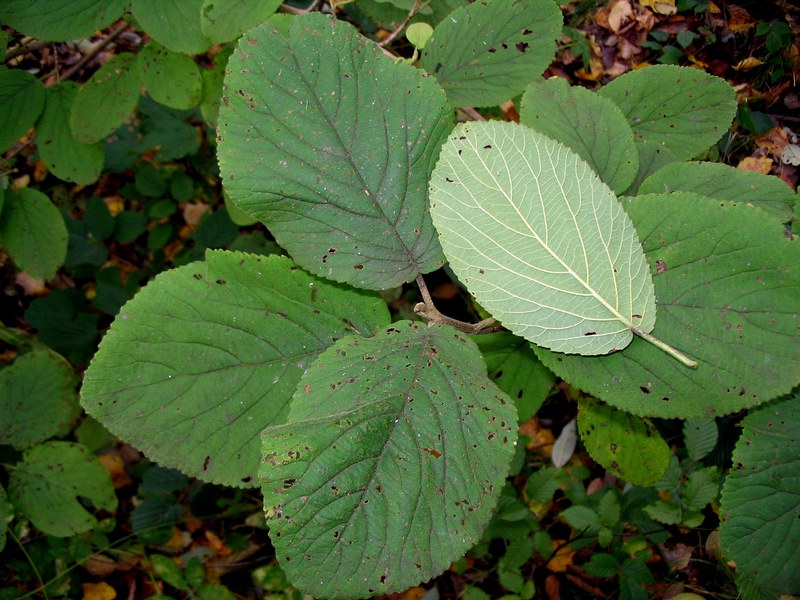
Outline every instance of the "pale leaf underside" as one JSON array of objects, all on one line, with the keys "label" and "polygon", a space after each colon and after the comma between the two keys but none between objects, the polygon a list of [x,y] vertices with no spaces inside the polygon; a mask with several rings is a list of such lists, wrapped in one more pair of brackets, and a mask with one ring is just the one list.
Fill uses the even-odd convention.
[{"label": "pale leaf underside", "polygon": [[596,355],[622,349],[632,340],[632,332],[650,332],[655,322],[654,290],[644,254],[632,224],[614,196],[581,159],[564,146],[529,129],[509,123],[471,123],[456,128],[444,148],[432,180],[431,212],[449,262],[480,303],[511,331],[535,343],[562,352]]}]

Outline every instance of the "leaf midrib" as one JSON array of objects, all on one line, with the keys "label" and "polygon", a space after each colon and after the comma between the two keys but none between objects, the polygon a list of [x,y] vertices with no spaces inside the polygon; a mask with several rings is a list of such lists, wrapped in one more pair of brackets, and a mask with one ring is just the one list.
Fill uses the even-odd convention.
[{"label": "leaf midrib", "polygon": [[[630,331],[634,324],[603,298],[558,255],[550,247],[529,224],[505,189],[496,178],[480,154],[476,145],[468,138],[467,142],[473,146],[472,150],[494,182],[498,190],[502,193],[521,221],[539,244],[577,281],[617,319]],[[526,156],[517,145],[515,140],[510,139],[525,162],[533,178],[536,183],[540,198],[543,196],[539,187],[539,179],[535,174]],[[486,211],[484,207],[479,205],[480,209],[490,218],[502,225],[508,227]],[[581,237],[581,246],[586,254],[581,232],[576,222],[575,230]],[[461,161],[465,169],[470,171],[480,182],[480,178],[473,173],[462,157]],[[618,292],[618,283],[616,275],[612,272],[612,278],[616,289]],[[544,227],[547,231],[547,211],[543,209],[542,213],[545,220]],[[565,203],[575,222],[575,214],[567,201]],[[566,198],[561,181],[557,181],[563,197]],[[608,253],[608,247],[604,241],[603,245]]]}]

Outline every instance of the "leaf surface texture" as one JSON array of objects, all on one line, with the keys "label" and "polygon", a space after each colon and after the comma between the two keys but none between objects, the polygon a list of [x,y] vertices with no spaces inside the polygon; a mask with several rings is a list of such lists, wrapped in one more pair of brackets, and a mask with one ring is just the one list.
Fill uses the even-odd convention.
[{"label": "leaf surface texture", "polygon": [[419,273],[434,270],[443,264],[441,249],[426,210],[427,183],[440,146],[452,124],[452,113],[438,84],[409,65],[396,64],[349,24],[318,14],[293,19],[289,41],[268,23],[251,31],[240,41],[239,48],[230,59],[219,123],[220,166],[227,191],[237,206],[266,224],[277,240],[301,266],[316,274],[367,289],[388,289],[414,279]]}]

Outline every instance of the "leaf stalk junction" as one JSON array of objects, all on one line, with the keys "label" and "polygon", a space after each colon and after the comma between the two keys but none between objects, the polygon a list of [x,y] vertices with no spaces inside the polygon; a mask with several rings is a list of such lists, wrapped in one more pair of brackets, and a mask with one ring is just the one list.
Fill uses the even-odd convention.
[{"label": "leaf stalk junction", "polygon": [[422,316],[428,320],[430,324],[441,323],[449,325],[464,333],[473,334],[488,333],[501,330],[502,326],[493,318],[486,319],[474,324],[461,321],[454,319],[443,314],[435,307],[432,297],[427,287],[421,274],[415,279],[423,297],[423,302],[417,303],[414,307],[414,312]]},{"label": "leaf stalk junction", "polygon": [[[435,306],[432,297],[422,276],[418,275],[416,281],[423,298],[423,302],[417,303],[414,307],[414,312],[424,317],[431,323],[443,323],[451,326],[464,333],[475,334],[495,332],[501,330],[502,326],[492,317],[473,324],[457,320],[442,314]],[[631,325],[630,331],[674,358],[687,367],[694,369],[698,368],[698,363],[665,342],[638,328]]]}]

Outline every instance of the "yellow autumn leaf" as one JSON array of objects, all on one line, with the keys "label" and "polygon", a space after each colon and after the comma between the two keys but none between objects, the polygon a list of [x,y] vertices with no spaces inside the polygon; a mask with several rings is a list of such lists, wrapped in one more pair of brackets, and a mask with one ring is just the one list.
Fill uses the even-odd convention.
[{"label": "yellow autumn leaf", "polygon": [[103,581],[98,583],[86,583],[82,584],[83,592],[82,600],[114,600],[117,595],[113,587]]},{"label": "yellow autumn leaf", "polygon": [[743,159],[737,166],[738,169],[759,172],[768,175],[772,168],[772,160],[768,157],[754,157],[750,156]]},{"label": "yellow autumn leaf", "polygon": [[651,8],[655,13],[663,15],[670,15],[678,13],[675,0],[639,0],[640,6]]},{"label": "yellow autumn leaf", "polygon": [[575,552],[571,550],[570,545],[561,545],[565,542],[561,540],[552,540],[553,549],[557,548],[557,550],[553,557],[547,563],[547,569],[553,572],[565,572],[570,565],[573,564],[573,559]]},{"label": "yellow autumn leaf", "polygon": [[756,67],[764,64],[763,61],[755,57],[748,57],[738,62],[736,65],[732,66],[734,70],[746,72]]}]

